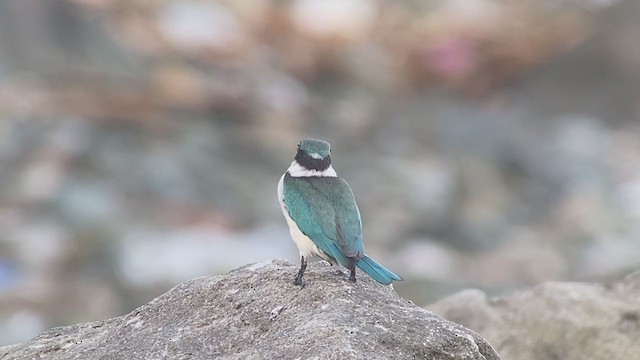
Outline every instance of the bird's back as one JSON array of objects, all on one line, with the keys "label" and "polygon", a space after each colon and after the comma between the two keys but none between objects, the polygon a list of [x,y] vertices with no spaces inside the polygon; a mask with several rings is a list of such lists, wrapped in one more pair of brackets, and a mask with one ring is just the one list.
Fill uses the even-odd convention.
[{"label": "bird's back", "polygon": [[290,215],[298,225],[302,231],[321,247],[326,246],[325,242],[331,242],[336,245],[345,257],[359,260],[364,254],[362,236],[362,228],[360,214],[352,190],[344,179],[337,177],[293,177],[285,175],[284,180],[284,200]]}]

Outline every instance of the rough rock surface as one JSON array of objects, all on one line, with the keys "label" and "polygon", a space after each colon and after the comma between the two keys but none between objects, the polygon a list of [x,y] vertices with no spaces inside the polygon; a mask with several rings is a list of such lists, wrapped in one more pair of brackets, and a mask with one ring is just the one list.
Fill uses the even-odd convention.
[{"label": "rough rock surface", "polygon": [[274,260],[240,268],[222,276],[197,278],[183,283],[129,314],[108,320],[51,329],[27,343],[0,348],[0,360],[41,358],[52,359],[363,359],[500,359],[492,347],[476,333],[439,317],[399,297],[391,287],[380,286],[362,273],[357,283],[350,283],[335,273],[335,268],[316,263],[310,265],[305,276],[307,285],[304,289],[291,284],[297,267],[283,260]]},{"label": "rough rock surface", "polygon": [[466,290],[426,307],[450,320],[475,330],[488,340],[505,359],[520,360],[580,360],[584,359],[597,360],[640,359],[640,271],[627,276],[621,281],[608,285],[580,283],[549,283],[508,296],[491,299],[479,290]]}]

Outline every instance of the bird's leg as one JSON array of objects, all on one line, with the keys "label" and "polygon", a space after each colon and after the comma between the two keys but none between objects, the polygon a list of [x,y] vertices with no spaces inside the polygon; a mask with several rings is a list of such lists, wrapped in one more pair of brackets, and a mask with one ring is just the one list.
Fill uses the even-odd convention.
[{"label": "bird's leg", "polygon": [[355,264],[351,269],[350,267],[350,272],[349,281],[354,282],[356,282],[356,275]]},{"label": "bird's leg", "polygon": [[306,269],[307,265],[306,259],[301,254],[301,265],[297,275],[294,281],[294,285],[298,285],[302,287],[306,286],[305,285],[303,278],[304,273]]}]

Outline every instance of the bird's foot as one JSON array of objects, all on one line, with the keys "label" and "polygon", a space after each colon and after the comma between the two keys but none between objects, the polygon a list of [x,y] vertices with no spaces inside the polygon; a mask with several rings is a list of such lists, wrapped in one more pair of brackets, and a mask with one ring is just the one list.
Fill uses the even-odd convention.
[{"label": "bird's foot", "polygon": [[294,281],[293,284],[302,288],[304,288],[306,285],[306,283],[301,276],[297,276]]},{"label": "bird's foot", "polygon": [[346,274],[341,270],[339,269],[334,272],[335,274],[336,275],[346,277]]},{"label": "bird's foot", "polygon": [[356,268],[352,269],[348,280],[351,282],[356,282],[356,273],[355,269]]}]

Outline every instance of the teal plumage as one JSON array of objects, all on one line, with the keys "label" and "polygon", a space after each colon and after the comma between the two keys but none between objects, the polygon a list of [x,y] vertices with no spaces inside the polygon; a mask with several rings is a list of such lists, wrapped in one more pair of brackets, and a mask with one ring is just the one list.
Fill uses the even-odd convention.
[{"label": "teal plumage", "polygon": [[302,232],[306,235],[322,250],[333,257],[339,264],[348,268],[364,255],[360,214],[352,192],[346,181],[338,177],[304,177],[296,178],[289,176],[284,177],[284,201],[291,217],[296,223]]},{"label": "teal plumage", "polygon": [[306,267],[305,256],[309,256],[307,245],[303,243],[304,251],[300,244],[302,240],[296,239],[297,229],[317,247],[313,252],[334,264],[339,264],[351,270],[351,280],[355,281],[355,267],[359,268],[384,285],[403,279],[364,254],[364,248],[360,213],[351,189],[345,180],[337,176],[331,165],[329,144],[320,140],[306,139],[301,142],[296,159],[281,180],[279,185],[280,201],[286,216],[295,223],[292,235],[301,252],[301,268],[295,283],[303,286],[302,275]]}]

